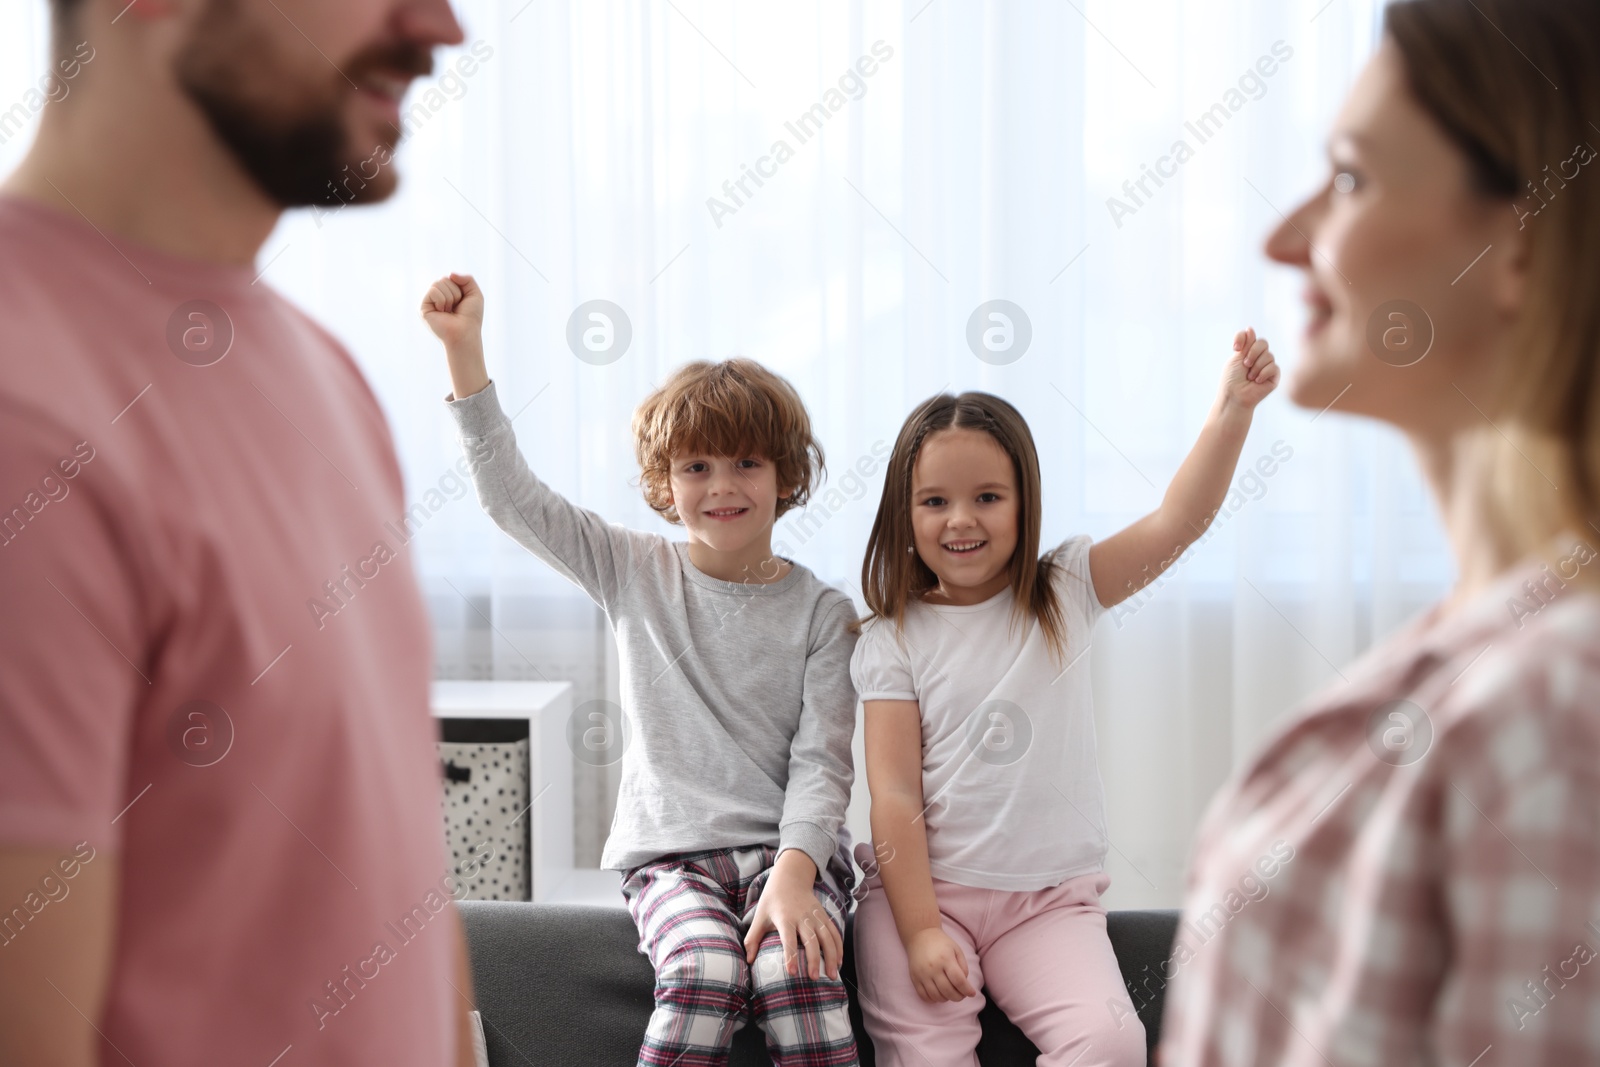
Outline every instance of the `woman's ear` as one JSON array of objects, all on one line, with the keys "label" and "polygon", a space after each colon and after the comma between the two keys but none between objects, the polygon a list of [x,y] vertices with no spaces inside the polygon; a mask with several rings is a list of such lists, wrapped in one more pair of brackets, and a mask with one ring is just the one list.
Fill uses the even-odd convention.
[{"label": "woman's ear", "polygon": [[1531,258],[1528,219],[1520,218],[1514,202],[1505,212],[1502,222],[1494,228],[1495,238],[1492,252],[1484,257],[1484,265],[1489,267],[1489,295],[1495,309],[1508,320],[1513,320],[1520,316],[1524,306]]}]

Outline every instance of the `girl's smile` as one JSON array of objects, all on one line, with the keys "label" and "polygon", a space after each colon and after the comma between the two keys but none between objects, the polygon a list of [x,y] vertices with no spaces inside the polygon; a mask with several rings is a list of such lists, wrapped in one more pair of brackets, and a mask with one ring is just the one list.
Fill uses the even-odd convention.
[{"label": "girl's smile", "polygon": [[945,542],[943,546],[947,551],[960,555],[969,555],[980,550],[989,543],[985,540],[961,540]]},{"label": "girl's smile", "polygon": [[1009,566],[1018,541],[1018,512],[1015,471],[1009,455],[989,432],[965,428],[949,428],[931,434],[920,449],[913,472],[912,521],[916,552],[939,579],[939,587],[928,595],[935,602],[974,604],[987,599],[1009,585]]}]

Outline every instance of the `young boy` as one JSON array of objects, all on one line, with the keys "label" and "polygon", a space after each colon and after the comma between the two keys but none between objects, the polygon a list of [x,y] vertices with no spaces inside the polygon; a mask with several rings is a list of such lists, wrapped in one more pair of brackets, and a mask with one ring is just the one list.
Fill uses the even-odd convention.
[{"label": "young boy", "polygon": [[724,1065],[733,1033],[753,1014],[779,1067],[847,1067],[858,1062],[839,966],[853,874],[841,830],[851,784],[855,696],[849,674],[855,614],[850,599],[800,565],[772,554],[771,533],[776,517],[804,503],[823,465],[804,407],[789,383],[749,360],[687,364],[642,403],[632,422],[646,500],[669,521],[686,526],[687,542],[614,526],[549,489],[526,465],[486,372],[481,339],[483,296],[471,276],[452,274],[433,284],[422,303],[424,318],[446,347],[454,393],[447,400],[468,451],[479,461],[474,478],[481,504],[501,528],[588,593],[603,608],[619,642],[625,744],[618,806],[601,866],[623,872],[623,892],[656,975],[655,1006],[639,1056],[639,1065]]}]

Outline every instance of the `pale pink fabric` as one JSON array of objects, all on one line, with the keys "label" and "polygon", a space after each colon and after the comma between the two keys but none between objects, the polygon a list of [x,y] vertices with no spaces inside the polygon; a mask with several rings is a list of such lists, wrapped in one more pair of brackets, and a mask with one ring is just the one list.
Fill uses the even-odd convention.
[{"label": "pale pink fabric", "polygon": [[1554,567],[1534,562],[1515,568],[1451,616],[1432,609],[1341,671],[1341,678],[1287,719],[1215,797],[1198,833],[1176,945],[1167,968],[1138,982],[1140,1000],[1168,981],[1161,1049],[1163,1067],[1384,1067],[1405,1064],[1547,1067],[1600,1063],[1600,667],[1600,596],[1572,583],[1584,568],[1600,565],[1591,536],[1564,543]]},{"label": "pale pink fabric", "polygon": [[1110,880],[1103,872],[1074,877],[1054,887],[1030,891],[1008,891],[971,887],[933,879],[944,931],[965,950],[969,982],[979,994],[956,1002],[927,1003],[920,998],[910,980],[907,957],[879,877],[869,877],[854,920],[854,949],[863,1018],[880,1067],[977,1067],[978,1014],[986,1002],[985,992],[1040,1050],[1039,1067],[1141,1067],[1146,1061],[1145,1032],[1131,1005],[1106,931],[1105,912],[1099,901]]},{"label": "pale pink fabric", "polygon": [[[221,268],[178,260],[98,232],[82,219],[11,197],[0,201],[0,569],[0,844],[61,850],[87,840],[96,864],[117,865],[121,892],[101,1062],[186,1067],[221,1064],[428,1065],[448,1063],[457,999],[448,982],[459,926],[447,899],[437,765],[428,710],[430,639],[409,556],[391,524],[403,514],[401,478],[379,405],[340,344],[242,268]],[[221,306],[235,335],[226,357],[206,367],[179,359],[167,342],[173,312],[192,299]],[[235,733],[228,752],[208,767],[205,730],[222,737],[221,715],[189,720],[179,709],[194,700],[222,708]],[[25,901],[0,901],[0,946],[34,935]],[[71,910],[71,893],[46,907]]]}]

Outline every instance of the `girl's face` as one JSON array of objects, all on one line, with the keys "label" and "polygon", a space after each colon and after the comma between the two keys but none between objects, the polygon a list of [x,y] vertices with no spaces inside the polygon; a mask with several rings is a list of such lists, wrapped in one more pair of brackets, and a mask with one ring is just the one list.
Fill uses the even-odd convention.
[{"label": "girl's face", "polygon": [[1001,591],[1009,584],[1009,566],[1018,541],[1019,500],[1012,460],[992,435],[978,430],[949,427],[925,438],[912,473],[912,522],[916,551],[940,580],[940,592],[947,598],[961,603],[977,603]]},{"label": "girl's face", "polygon": [[1516,312],[1520,291],[1520,257],[1515,214],[1504,201],[1484,197],[1471,190],[1466,158],[1410,93],[1400,53],[1386,40],[1354,84],[1329,139],[1330,174],[1326,185],[1288,216],[1266,241],[1268,257],[1304,270],[1309,314],[1300,354],[1287,382],[1290,396],[1299,406],[1373,416],[1409,430],[1438,433],[1482,419],[1472,406],[1493,409],[1485,376]]}]

